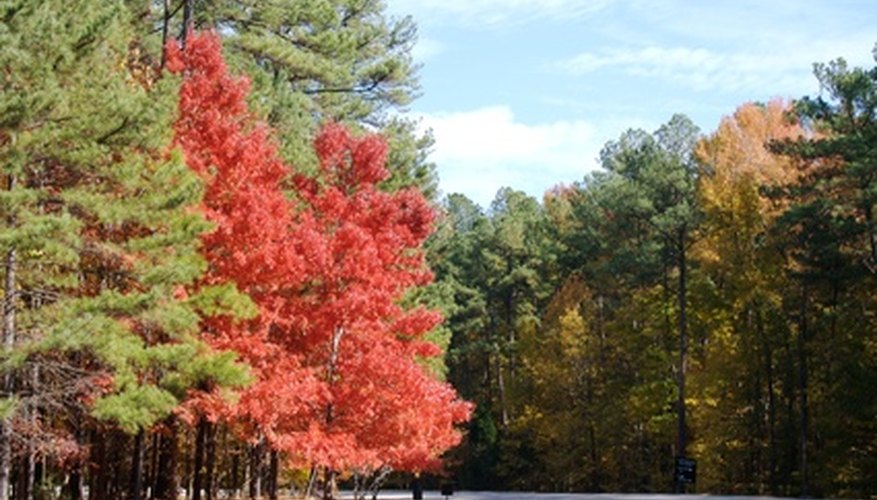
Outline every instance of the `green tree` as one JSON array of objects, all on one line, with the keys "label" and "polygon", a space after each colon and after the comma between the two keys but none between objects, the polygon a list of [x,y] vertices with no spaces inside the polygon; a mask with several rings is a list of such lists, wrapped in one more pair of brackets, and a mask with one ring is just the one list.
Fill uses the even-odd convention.
[{"label": "green tree", "polygon": [[[211,312],[230,303],[246,304],[227,287],[207,287],[195,293],[186,289],[206,268],[197,251],[199,235],[210,228],[195,209],[202,193],[199,181],[187,171],[178,154],[168,154],[176,84],[173,80],[147,81],[134,50],[131,14],[121,3],[9,1],[2,5],[0,66],[6,68],[0,98],[0,159],[4,176],[0,207],[3,229],[0,238],[3,260],[5,415],[0,453],[0,498],[7,498],[12,440],[33,459],[37,439],[49,440],[56,445],[43,452],[56,460],[65,448],[55,437],[80,442],[87,428],[103,420],[129,433],[141,435],[185,400],[189,388],[200,385],[222,388],[242,383],[245,373],[230,353],[214,353],[198,340],[199,311]],[[71,495],[78,496],[82,471],[74,471],[70,480]]]},{"label": "green tree", "polygon": [[456,474],[461,484],[484,488],[497,486],[495,471],[497,456],[497,431],[490,403],[493,386],[489,360],[491,356],[490,346],[483,336],[487,323],[486,277],[480,251],[490,232],[490,222],[479,206],[461,194],[451,194],[443,202],[440,220],[436,231],[429,243],[427,256],[429,264],[436,276],[436,285],[447,292],[449,301],[443,307],[446,327],[451,335],[447,353],[448,379],[464,399],[476,403],[477,407],[469,426],[464,445],[454,453],[462,464]]},{"label": "green tree", "polygon": [[436,178],[434,165],[427,161],[424,154],[432,144],[431,135],[417,132],[414,121],[398,114],[417,96],[419,89],[411,53],[417,37],[416,25],[410,17],[392,18],[386,14],[386,3],[381,0],[168,0],[163,2],[153,1],[143,15],[148,49],[157,65],[162,41],[182,34],[187,5],[191,13],[191,25],[198,29],[214,29],[223,35],[226,59],[234,71],[246,73],[253,80],[249,108],[269,123],[278,136],[281,155],[290,165],[316,171],[317,160],[310,145],[319,127],[326,122],[341,122],[359,129],[377,130],[388,137],[392,152],[388,162],[392,177],[384,187],[418,186],[431,198],[435,196]]},{"label": "green tree", "polygon": [[609,173],[611,200],[616,204],[612,209],[617,220],[637,220],[659,246],[664,279],[672,269],[676,272],[675,300],[678,343],[678,361],[676,365],[677,391],[677,439],[675,453],[684,457],[687,447],[686,396],[685,387],[689,338],[688,327],[688,280],[690,260],[688,250],[696,239],[701,216],[697,202],[697,184],[698,170],[693,151],[700,132],[689,119],[682,115],[674,115],[668,123],[662,126],[652,135],[639,131],[629,131],[618,140],[607,144],[601,154],[603,165]]},{"label": "green tree", "polygon": [[[803,495],[835,491],[856,495],[868,489],[869,479],[860,472],[874,465],[865,456],[874,449],[873,430],[874,415],[873,396],[859,391],[851,375],[873,380],[875,363],[873,353],[864,347],[873,341],[870,324],[871,297],[877,254],[877,230],[873,216],[877,193],[877,69],[850,68],[842,58],[826,64],[816,64],[814,72],[825,93],[817,98],[806,97],[796,102],[794,116],[810,133],[804,137],[774,142],[771,149],[803,163],[803,174],[778,194],[789,205],[778,221],[778,232],[785,235],[783,251],[789,260],[789,272],[799,290],[790,306],[795,309],[796,335],[796,366],[799,493]],[[827,351],[862,354],[850,357],[823,354]],[[834,454],[840,450],[850,458],[839,461]],[[838,412],[838,408],[850,408],[850,413]]]},{"label": "green tree", "polygon": [[[462,453],[466,464],[461,480],[471,487],[492,487],[515,475],[516,463],[523,458],[521,450],[515,447],[516,438],[510,438],[510,424],[527,397],[523,392],[522,375],[518,351],[521,336],[538,328],[540,312],[551,292],[554,259],[545,212],[537,201],[521,192],[505,188],[500,190],[488,214],[462,195],[449,195],[445,205],[446,221],[436,238],[432,260],[438,281],[445,284],[453,295],[454,305],[448,318],[448,326],[452,333],[449,355],[449,377],[465,398],[477,403],[479,408],[471,422],[472,429]],[[467,471],[480,470],[476,478]]]},{"label": "green tree", "polygon": [[[557,383],[570,394],[559,406],[580,419],[571,435],[560,437],[575,443],[574,452],[579,461],[574,468],[556,471],[559,476],[551,479],[569,489],[593,491],[665,491],[671,467],[674,422],[675,384],[672,374],[672,295],[663,267],[660,241],[646,222],[623,214],[624,202],[612,173],[598,172],[564,195],[562,200],[552,200],[555,231],[568,254],[561,259],[565,274],[571,275],[544,312],[543,323],[548,343],[554,338],[559,304],[576,304],[575,309],[560,309],[561,324],[577,326],[580,355],[575,357],[583,368],[569,374]],[[582,292],[570,295],[578,287]]]}]

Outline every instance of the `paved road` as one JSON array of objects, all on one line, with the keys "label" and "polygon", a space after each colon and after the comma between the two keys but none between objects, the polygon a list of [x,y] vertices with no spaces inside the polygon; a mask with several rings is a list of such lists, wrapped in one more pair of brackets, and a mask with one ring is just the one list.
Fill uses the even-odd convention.
[{"label": "paved road", "polygon": [[[690,500],[704,499],[715,500],[779,500],[775,497],[753,497],[731,496],[655,494],[555,494],[512,492],[474,492],[460,491],[451,496],[448,500],[677,500],[681,499]],[[412,494],[408,491],[382,491],[378,496],[378,500],[393,500],[412,499]],[[445,499],[437,491],[425,491],[423,500],[434,500]]]}]

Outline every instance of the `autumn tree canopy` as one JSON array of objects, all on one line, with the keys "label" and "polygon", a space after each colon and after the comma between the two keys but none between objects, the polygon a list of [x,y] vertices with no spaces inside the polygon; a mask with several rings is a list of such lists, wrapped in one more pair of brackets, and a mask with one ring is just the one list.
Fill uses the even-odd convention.
[{"label": "autumn tree canopy", "polygon": [[[189,166],[206,180],[205,211],[217,227],[201,243],[211,268],[202,283],[232,282],[259,306],[258,318],[240,323],[225,315],[208,318],[202,325],[205,339],[216,348],[238,352],[254,370],[257,381],[242,393],[237,404],[210,410],[211,398],[203,399],[205,416],[214,421],[223,416],[246,425],[249,439],[264,439],[292,464],[323,467],[330,471],[374,471],[386,466],[404,470],[434,469],[442,452],[460,441],[455,426],[467,418],[468,408],[448,385],[435,380],[419,359],[440,354],[436,347],[421,337],[440,322],[438,314],[421,308],[405,309],[400,302],[407,291],[432,279],[420,248],[432,230],[434,214],[426,199],[414,188],[388,193],[377,188],[388,176],[386,143],[376,135],[355,139],[342,125],[328,125],[314,141],[321,169],[313,178],[293,171],[280,160],[267,127],[256,122],[246,109],[247,82],[230,77],[223,61],[218,36],[192,33],[183,51],[173,44],[168,51],[168,69],[184,72],[175,140],[184,149]],[[288,198],[283,188],[288,180],[295,188],[296,197]]]}]

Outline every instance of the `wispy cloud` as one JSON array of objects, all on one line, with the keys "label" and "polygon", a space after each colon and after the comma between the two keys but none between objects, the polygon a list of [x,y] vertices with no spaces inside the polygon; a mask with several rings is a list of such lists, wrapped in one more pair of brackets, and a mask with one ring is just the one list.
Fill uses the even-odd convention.
[{"label": "wispy cloud", "polygon": [[648,79],[658,79],[698,91],[715,91],[736,92],[769,89],[777,93],[791,92],[794,96],[813,87],[813,81],[808,77],[813,62],[830,60],[855,49],[860,53],[868,46],[857,40],[849,43],[813,44],[808,51],[778,49],[756,52],[726,52],[696,47],[679,47],[651,46],[629,48],[608,48],[591,52],[582,52],[570,58],[553,63],[553,67],[567,73],[579,76],[605,70],[616,70],[627,76]]},{"label": "wispy cloud", "polygon": [[527,124],[518,120],[508,106],[491,106],[468,111],[421,115],[421,127],[432,129],[436,141],[432,159],[437,163],[443,189],[446,193],[463,192],[483,206],[487,206],[499,188],[506,186],[521,190],[538,197],[555,184],[579,180],[597,165],[596,158],[604,141],[593,124],[583,121],[558,121],[549,123]]},{"label": "wispy cloud", "polygon": [[413,49],[412,54],[413,59],[418,62],[424,62],[433,57],[445,51],[445,45],[433,38],[419,37]]}]

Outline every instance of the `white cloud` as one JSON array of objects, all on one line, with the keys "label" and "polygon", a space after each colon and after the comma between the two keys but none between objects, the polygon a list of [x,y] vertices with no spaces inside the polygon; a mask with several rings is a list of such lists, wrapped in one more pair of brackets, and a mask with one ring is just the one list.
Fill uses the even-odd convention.
[{"label": "white cloud", "polygon": [[412,56],[415,61],[421,63],[441,53],[445,50],[444,44],[437,40],[432,38],[420,37],[417,41],[412,51]]},{"label": "white cloud", "polygon": [[516,119],[511,109],[506,106],[492,106],[468,111],[421,115],[421,127],[432,129],[435,139],[435,148],[431,158],[438,166],[442,189],[446,194],[461,192],[486,208],[498,189],[505,186],[524,191],[540,199],[545,190],[561,182],[569,183],[580,179],[597,165],[596,158],[604,141],[593,124],[583,121],[561,121],[537,124],[526,124]]},{"label": "white cloud", "polygon": [[813,61],[830,61],[842,54],[853,54],[853,63],[860,63],[869,46],[858,40],[810,45],[807,51],[781,48],[756,52],[721,52],[702,48],[650,46],[634,48],[608,48],[594,52],[584,52],[554,64],[555,68],[567,73],[579,76],[605,70],[617,69],[627,76],[662,80],[698,91],[759,91],[767,89],[775,93],[797,95],[811,91],[815,82],[809,75]]}]

